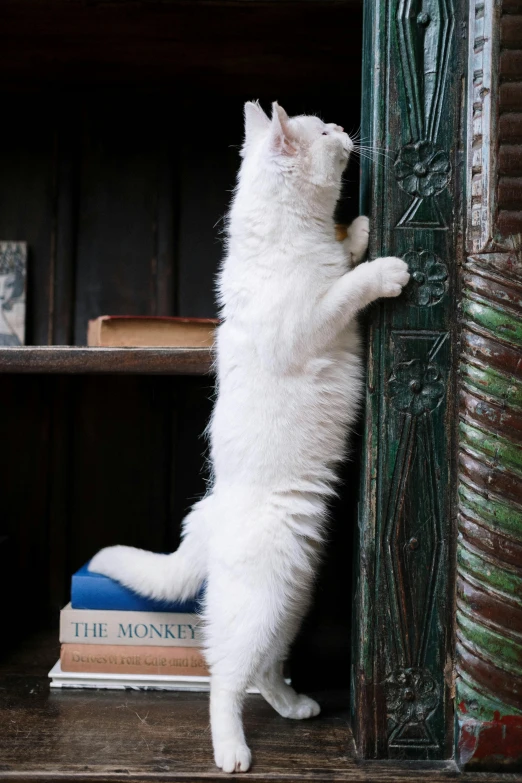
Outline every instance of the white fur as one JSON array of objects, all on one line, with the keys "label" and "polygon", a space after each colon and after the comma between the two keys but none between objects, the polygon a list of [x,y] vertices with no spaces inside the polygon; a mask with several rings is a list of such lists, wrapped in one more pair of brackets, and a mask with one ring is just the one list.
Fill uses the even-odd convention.
[{"label": "white fur", "polygon": [[312,584],[325,529],[327,504],[336,479],[335,468],[345,454],[346,436],[359,408],[363,375],[355,315],[378,297],[396,297],[409,279],[406,263],[396,258],[377,259],[349,270],[350,260],[361,261],[368,244],[368,218],[358,217],[344,242],[336,242],[332,217],[352,143],[342,129],[313,117],[289,118],[276,103],[271,121],[256,103],[245,105],[246,134],[236,192],[229,216],[227,254],[217,283],[222,317],[217,339],[218,397],[209,427],[213,473],[212,491],[185,518],[183,543],[173,555],[159,555],[126,547],[110,547],[95,555],[90,569],[111,576],[146,596],[172,599],[192,597],[206,578],[206,654],[211,672],[211,724],[216,764],[226,772],[248,770],[251,758],[242,727],[242,706],[247,687],[253,683],[282,716],[299,719],[319,714],[319,705],[285,685],[280,668],[310,602]]}]

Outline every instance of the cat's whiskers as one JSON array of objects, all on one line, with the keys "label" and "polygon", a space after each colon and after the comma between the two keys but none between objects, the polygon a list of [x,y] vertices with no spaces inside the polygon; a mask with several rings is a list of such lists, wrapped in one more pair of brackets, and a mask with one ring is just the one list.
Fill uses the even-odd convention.
[{"label": "cat's whiskers", "polygon": [[376,146],[364,144],[356,143],[358,144],[354,144],[354,151],[363,151],[367,152],[369,151],[373,152],[377,154],[390,156],[393,153],[387,148],[381,148]]},{"label": "cat's whiskers", "polygon": [[377,165],[388,162],[392,156],[392,151],[386,148],[382,148],[372,145],[358,143],[354,143],[352,153],[358,155],[360,159],[365,159]]}]

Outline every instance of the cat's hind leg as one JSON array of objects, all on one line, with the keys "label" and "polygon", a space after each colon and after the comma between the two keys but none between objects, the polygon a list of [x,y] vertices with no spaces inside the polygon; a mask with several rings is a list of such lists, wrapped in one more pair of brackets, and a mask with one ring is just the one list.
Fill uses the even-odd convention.
[{"label": "cat's hind leg", "polygon": [[278,531],[259,524],[257,535],[253,536],[249,547],[242,545],[235,553],[224,548],[218,553],[213,550],[206,594],[205,611],[206,656],[211,673],[211,726],[216,764],[225,772],[244,771],[250,766],[250,754],[246,742],[242,722],[242,710],[247,688],[256,684],[270,704],[283,716],[302,719],[319,713],[319,706],[308,697],[299,695],[279,677],[271,663],[284,657],[307,608],[313,572],[314,548],[288,531],[280,523]]},{"label": "cat's hind leg", "polygon": [[242,720],[243,705],[247,689],[254,682],[263,662],[278,645],[281,632],[284,627],[284,585],[268,564],[264,569],[268,557],[258,550],[256,559],[247,557],[241,560],[225,557],[219,564],[214,557],[207,584],[204,617],[204,627],[206,639],[206,656],[211,674],[210,714],[215,763],[225,772],[245,771],[249,768],[251,756],[245,738]]},{"label": "cat's hind leg", "polygon": [[266,700],[282,717],[300,720],[317,716],[320,712],[320,706],[315,700],[303,694],[298,694],[285,680],[281,671],[282,664],[278,661],[265,667],[256,678],[255,683],[261,693]]},{"label": "cat's hind leg", "polygon": [[234,683],[218,674],[213,674],[211,678],[210,714],[215,764],[225,772],[246,772],[250,768],[251,760],[251,752],[246,742],[242,720],[243,705],[247,686],[240,676]]},{"label": "cat's hind leg", "polygon": [[225,772],[245,772],[250,768],[251,752],[246,742],[242,720],[243,706],[247,689],[264,650],[260,651],[258,635],[252,632],[248,618],[249,607],[242,599],[241,585],[221,578],[219,586],[215,586],[211,577],[207,583],[206,604],[223,602],[229,610],[217,611],[213,608],[206,612],[208,618],[206,654],[211,674],[210,715],[215,764]]},{"label": "cat's hind leg", "polygon": [[255,684],[264,698],[282,717],[300,720],[317,716],[320,712],[320,706],[316,701],[305,695],[297,693],[285,680],[283,674],[283,663],[288,656],[290,648],[308,611],[312,597],[312,588],[304,574],[304,581],[299,592],[294,598],[294,604],[290,617],[283,627],[279,637],[277,647],[272,650],[269,656],[263,663],[255,679]]},{"label": "cat's hind leg", "polygon": [[224,556],[221,562],[213,552],[211,568],[207,582],[203,625],[206,639],[206,656],[211,675],[210,712],[213,748],[216,765],[225,772],[244,772],[250,768],[251,754],[246,742],[242,719],[243,706],[246,692],[268,651],[275,644],[274,633],[275,626],[270,620],[272,600],[268,587],[270,579],[265,582],[260,573],[251,574],[248,562],[241,563],[233,557]]}]

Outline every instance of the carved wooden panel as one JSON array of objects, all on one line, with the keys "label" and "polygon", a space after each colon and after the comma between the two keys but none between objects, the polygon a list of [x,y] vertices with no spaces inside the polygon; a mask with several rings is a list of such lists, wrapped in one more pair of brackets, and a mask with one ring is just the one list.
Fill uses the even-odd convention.
[{"label": "carved wooden panel", "polygon": [[[477,2],[470,6],[470,34],[468,128],[468,187],[467,244],[470,254],[462,271],[462,320],[460,382],[457,589],[456,695],[457,699],[457,758],[462,767],[487,767],[522,766],[522,246],[520,233],[509,235],[509,231],[522,229],[515,213],[507,214],[506,207],[517,200],[506,201],[507,182],[516,187],[516,143],[506,144],[507,122],[500,136],[500,155],[497,161],[497,132],[508,107],[513,117],[522,116],[522,64],[519,58],[518,72],[511,54],[520,38],[520,16],[507,14],[509,3]],[[510,82],[504,79],[507,65],[502,58],[501,32],[510,54]],[[506,168],[507,153],[512,156],[512,167]]]},{"label": "carved wooden panel", "polygon": [[361,554],[357,584],[359,613],[357,618],[354,668],[354,723],[360,752],[367,757],[433,759],[451,756],[452,707],[448,673],[451,669],[452,591],[450,572],[452,529],[451,507],[453,398],[452,345],[456,277],[459,200],[461,83],[465,42],[461,35],[461,5],[454,0],[381,0],[366,5],[366,40],[368,79],[363,93],[364,131],[374,146],[387,150],[384,160],[365,170],[365,192],[373,223],[372,255],[399,255],[407,261],[413,278],[399,300],[383,302],[375,309],[370,322],[365,463],[359,529]]}]

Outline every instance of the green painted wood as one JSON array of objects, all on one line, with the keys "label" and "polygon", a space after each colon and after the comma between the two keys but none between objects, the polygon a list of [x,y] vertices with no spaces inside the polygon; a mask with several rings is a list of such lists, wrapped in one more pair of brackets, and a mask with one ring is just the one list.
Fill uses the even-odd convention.
[{"label": "green painted wood", "polygon": [[[463,270],[464,285],[462,298],[463,330],[461,368],[459,511],[459,530],[457,554],[458,588],[456,679],[457,715],[457,755],[461,766],[487,768],[520,764],[522,757],[522,564],[522,434],[520,368],[520,345],[522,341],[522,302],[519,295],[522,283],[520,249],[508,250],[504,253],[481,253],[468,258]],[[488,279],[494,281],[489,290],[483,284]]]},{"label": "green painted wood", "polygon": [[516,316],[506,312],[482,299],[476,297],[472,299],[465,296],[463,300],[463,308],[464,316],[475,322],[478,326],[487,330],[496,338],[500,338],[517,347],[522,345],[522,324]]},{"label": "green painted wood", "polygon": [[517,406],[522,407],[522,385],[519,383],[514,383],[512,376],[494,370],[490,367],[477,367],[470,363],[463,362],[460,367],[460,375],[462,383],[484,392],[486,392],[488,396],[492,396]]},{"label": "green painted wood", "polygon": [[514,469],[518,472],[522,471],[522,451],[519,444],[495,433],[486,431],[482,428],[470,425],[466,422],[461,422],[460,427],[461,443],[465,444],[470,448],[480,452],[486,457],[492,458],[500,462],[507,467]]},{"label": "green painted wood", "polygon": [[502,633],[495,630],[482,623],[478,622],[461,610],[457,610],[457,625],[462,631],[468,644],[474,647],[480,656],[487,659],[492,663],[499,664],[506,670],[518,676],[522,676],[522,645]]},{"label": "green painted wood", "polygon": [[511,505],[496,498],[485,497],[469,487],[464,482],[459,485],[459,498],[461,510],[468,516],[478,516],[482,524],[486,523],[499,532],[522,539],[522,509],[516,509]]},{"label": "green painted wood", "polygon": [[452,331],[455,321],[456,277],[461,193],[459,136],[465,39],[461,38],[463,6],[454,0],[367,0],[365,7],[365,46],[362,134],[385,154],[363,167],[363,208],[372,218],[371,257],[397,255],[407,260],[413,278],[401,298],[376,305],[370,316],[364,466],[358,531],[360,554],[356,583],[357,597],[353,669],[355,734],[361,755],[372,758],[443,759],[452,755],[452,705],[450,687],[452,624],[452,451],[454,416]]},{"label": "green painted wood", "polygon": [[[482,691],[481,687],[470,678],[461,675],[459,685],[459,692],[462,702],[469,705],[469,710],[466,712],[470,719],[474,719],[481,722],[486,721],[490,722],[494,720],[496,714],[499,714],[503,707],[501,700],[495,698],[493,695],[485,696]],[[514,710],[514,712],[522,715],[522,710]]]},{"label": "green painted wood", "polygon": [[[509,222],[498,208],[503,197],[502,182],[503,152],[498,143],[499,108],[503,104],[500,72],[503,66],[502,43],[516,26],[519,16],[509,17],[509,10],[519,13],[508,0],[470,0],[469,5],[469,41],[467,125],[467,183],[466,248],[470,255],[462,268],[460,394],[459,497],[457,564],[456,724],[456,757],[462,769],[522,769],[522,424],[522,265],[520,238],[501,234]],[[522,80],[515,66],[509,77]],[[517,110],[516,101],[509,109]]]},{"label": "green painted wood", "polygon": [[[519,17],[510,18],[508,1],[473,0],[469,4],[469,44],[467,130],[467,184],[466,247],[469,255],[462,267],[460,390],[457,575],[456,714],[456,756],[460,766],[466,769],[522,768],[522,285],[522,254],[520,236],[508,236],[504,230],[508,223],[496,209],[503,192],[497,188],[502,167],[502,153],[498,164],[498,127],[502,88],[499,73],[503,68],[502,42]],[[515,66],[510,78],[522,79]]]},{"label": "green painted wood", "polygon": [[487,589],[491,589],[496,590],[508,597],[514,596],[518,596],[522,597],[522,577],[515,572],[504,568],[499,564],[490,558],[485,557],[471,550],[466,546],[466,542],[462,540],[458,548],[457,557],[457,561],[460,568],[467,574],[471,575]]}]

